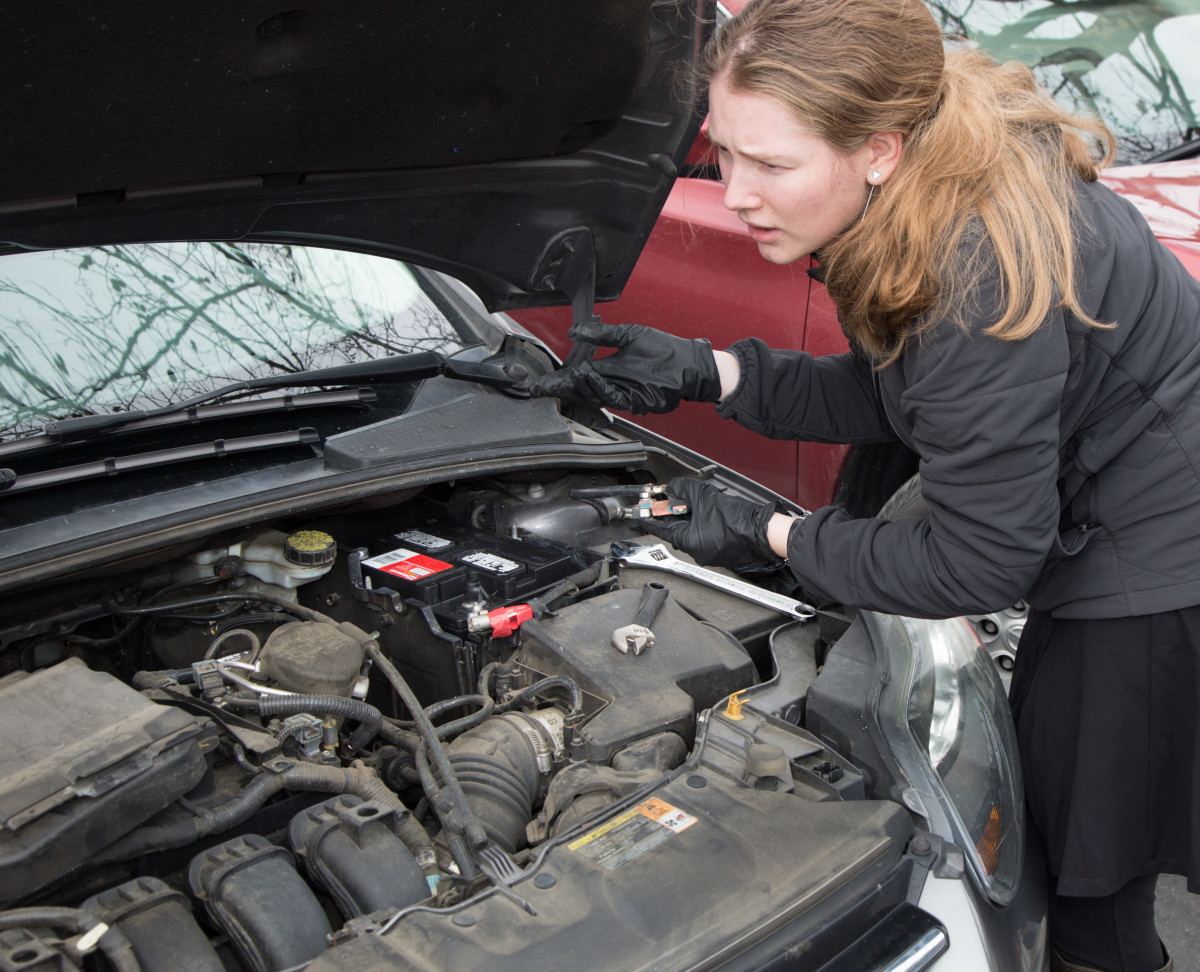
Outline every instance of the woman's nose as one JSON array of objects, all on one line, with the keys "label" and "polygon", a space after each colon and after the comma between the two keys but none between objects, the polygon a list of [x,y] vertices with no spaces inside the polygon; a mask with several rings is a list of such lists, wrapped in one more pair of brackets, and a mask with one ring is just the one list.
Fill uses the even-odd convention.
[{"label": "woman's nose", "polygon": [[746,175],[744,167],[730,165],[722,168],[722,180],[725,187],[723,202],[726,208],[732,211],[738,211],[756,208],[759,204],[758,197]]}]

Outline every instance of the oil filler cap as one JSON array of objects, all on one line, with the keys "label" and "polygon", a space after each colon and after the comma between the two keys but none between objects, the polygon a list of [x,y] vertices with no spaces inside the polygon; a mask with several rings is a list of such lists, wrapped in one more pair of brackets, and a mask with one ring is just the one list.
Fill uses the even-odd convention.
[{"label": "oil filler cap", "polygon": [[321,531],[313,530],[302,530],[291,534],[285,540],[284,551],[287,561],[298,566],[311,567],[321,567],[332,563],[336,557],[336,544],[332,536]]}]

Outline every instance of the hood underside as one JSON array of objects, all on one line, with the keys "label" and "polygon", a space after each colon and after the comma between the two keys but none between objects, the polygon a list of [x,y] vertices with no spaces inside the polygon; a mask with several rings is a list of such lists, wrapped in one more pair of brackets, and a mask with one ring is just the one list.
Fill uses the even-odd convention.
[{"label": "hood underside", "polygon": [[163,3],[137,1],[70,8],[30,4],[8,22],[0,46],[4,172],[0,184],[0,251],[168,239],[237,239],[325,244],[393,255],[448,271],[467,281],[493,310],[564,302],[586,277],[589,242],[594,249],[597,298],[617,297],[693,137],[697,119],[684,84],[708,28],[705,0],[624,0],[416,3],[318,1],[291,10],[260,0]]}]

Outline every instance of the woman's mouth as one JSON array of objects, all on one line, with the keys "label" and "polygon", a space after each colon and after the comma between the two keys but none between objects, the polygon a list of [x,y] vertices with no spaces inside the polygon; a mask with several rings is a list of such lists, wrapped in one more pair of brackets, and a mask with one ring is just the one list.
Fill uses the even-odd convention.
[{"label": "woman's mouth", "polygon": [[781,234],[780,230],[776,228],[768,228],[760,227],[747,223],[746,225],[748,233],[755,242],[759,244],[771,243],[777,240]]}]

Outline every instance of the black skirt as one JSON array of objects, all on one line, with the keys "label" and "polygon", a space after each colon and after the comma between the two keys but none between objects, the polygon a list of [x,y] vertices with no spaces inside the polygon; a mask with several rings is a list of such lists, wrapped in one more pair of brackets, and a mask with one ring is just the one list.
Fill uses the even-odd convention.
[{"label": "black skirt", "polygon": [[1200,746],[1196,714],[1200,696],[1200,606],[1162,614],[1116,619],[1057,619],[1033,611],[1020,639],[1010,696],[1019,741],[1027,804],[1045,842],[1051,876],[1056,877],[1058,894],[1084,897],[1109,895],[1139,875],[1164,872],[1188,875],[1188,890],[1200,893]]}]

